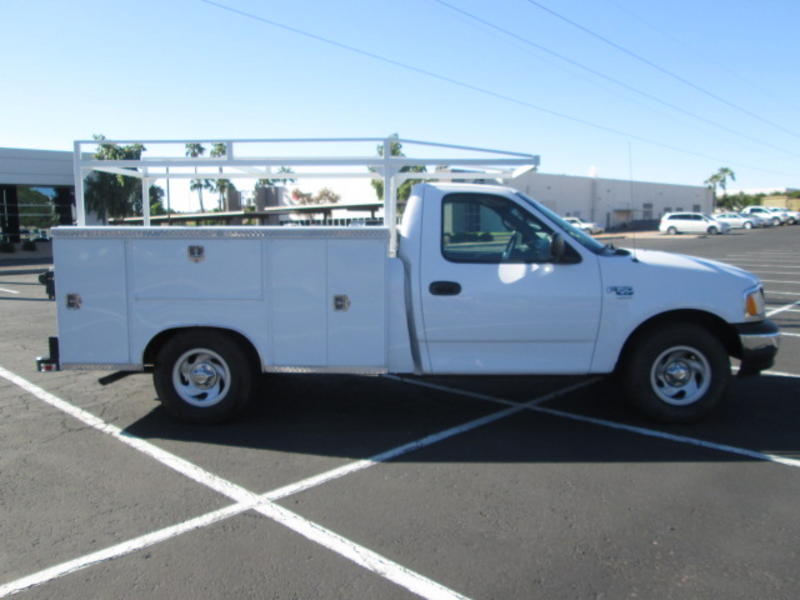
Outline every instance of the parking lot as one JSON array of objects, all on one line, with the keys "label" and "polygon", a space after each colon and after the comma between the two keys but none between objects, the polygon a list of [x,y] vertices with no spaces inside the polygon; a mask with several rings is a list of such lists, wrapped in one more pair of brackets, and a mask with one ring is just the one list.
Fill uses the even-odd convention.
[{"label": "parking lot", "polygon": [[34,358],[47,352],[46,337],[55,334],[55,307],[36,280],[41,267],[0,266],[0,505],[3,514],[0,553],[0,597],[59,598],[641,598],[796,598],[800,593],[800,516],[800,226],[738,232],[715,237],[651,236],[615,241],[618,245],[682,252],[729,262],[759,274],[765,284],[769,315],[785,333],[775,367],[760,377],[734,380],[728,401],[704,423],[663,427],[640,419],[623,405],[613,384],[603,378],[559,377],[418,378],[284,375],[264,378],[259,401],[236,423],[211,427],[183,425],[168,418],[157,405],[150,375],[134,375],[107,387],[98,384],[99,372],[35,373]]}]

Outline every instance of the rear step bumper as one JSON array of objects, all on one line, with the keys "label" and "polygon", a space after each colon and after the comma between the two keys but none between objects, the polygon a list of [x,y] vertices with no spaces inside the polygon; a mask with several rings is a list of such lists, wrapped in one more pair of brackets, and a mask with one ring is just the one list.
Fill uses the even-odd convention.
[{"label": "rear step bumper", "polygon": [[60,371],[61,369],[59,357],[59,342],[58,337],[48,337],[49,351],[49,357],[37,357],[36,361],[37,371],[40,372],[47,372]]}]

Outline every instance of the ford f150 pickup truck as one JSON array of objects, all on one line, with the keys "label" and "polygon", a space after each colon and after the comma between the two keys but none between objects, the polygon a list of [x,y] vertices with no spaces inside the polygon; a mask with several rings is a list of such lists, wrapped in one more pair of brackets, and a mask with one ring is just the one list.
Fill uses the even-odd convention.
[{"label": "ford f150 pickup truck", "polygon": [[416,184],[397,227],[312,227],[248,226],[210,227],[61,227],[53,230],[58,337],[51,342],[51,357],[38,360],[41,370],[77,368],[152,372],[159,399],[170,414],[192,421],[217,422],[233,417],[254,394],[256,377],[261,373],[534,374],[617,374],[626,397],[647,416],[662,421],[687,421],[703,417],[722,399],[731,378],[730,356],[741,360],[739,374],[755,374],[772,365],[780,341],[777,327],[765,318],[764,291],[757,277],[739,268],[715,261],[662,252],[613,248],[572,227],[547,207],[511,188],[496,185],[434,182]]}]

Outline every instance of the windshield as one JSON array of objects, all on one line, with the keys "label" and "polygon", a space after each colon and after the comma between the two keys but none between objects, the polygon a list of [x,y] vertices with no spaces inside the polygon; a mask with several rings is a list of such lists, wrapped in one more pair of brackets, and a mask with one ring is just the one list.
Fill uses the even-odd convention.
[{"label": "windshield", "polygon": [[585,248],[597,254],[603,253],[607,246],[599,242],[583,231],[573,226],[562,217],[546,207],[542,204],[526,196],[520,192],[516,192],[516,196],[542,213],[567,234],[571,238]]}]

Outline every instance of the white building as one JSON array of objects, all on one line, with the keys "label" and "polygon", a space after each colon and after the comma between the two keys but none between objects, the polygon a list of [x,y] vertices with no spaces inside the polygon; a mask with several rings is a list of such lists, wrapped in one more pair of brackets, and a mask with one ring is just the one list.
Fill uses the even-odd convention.
[{"label": "white building", "polygon": [[596,223],[605,228],[628,226],[656,221],[666,212],[685,211],[711,213],[713,209],[712,190],[702,186],[679,185],[541,173],[529,171],[508,182],[510,186],[541,202],[562,216],[576,216]]}]

